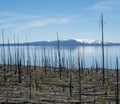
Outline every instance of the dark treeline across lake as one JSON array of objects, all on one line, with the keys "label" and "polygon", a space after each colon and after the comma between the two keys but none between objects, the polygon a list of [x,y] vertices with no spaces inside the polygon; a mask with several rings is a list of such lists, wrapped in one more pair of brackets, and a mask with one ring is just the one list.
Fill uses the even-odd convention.
[{"label": "dark treeline across lake", "polygon": [[[21,63],[24,65],[26,65],[29,60],[30,62],[30,64],[33,65],[40,66],[44,67],[46,65],[49,67],[57,67],[59,66],[58,53],[58,47],[48,46],[43,47],[43,46],[7,46],[0,46],[0,64],[17,64],[17,61],[21,60]],[[79,67],[78,66],[78,50],[79,48],[80,59],[84,66],[84,68],[88,68],[95,67],[96,63],[98,64],[98,67],[101,67],[102,59],[102,53],[101,46],[81,46],[76,47],[70,46],[72,47],[60,47],[60,55],[61,63],[62,67],[75,68]],[[116,57],[120,58],[120,46],[106,46],[104,47],[105,59],[105,68],[114,69],[115,69],[116,64]],[[119,66],[120,68],[120,65]]]}]

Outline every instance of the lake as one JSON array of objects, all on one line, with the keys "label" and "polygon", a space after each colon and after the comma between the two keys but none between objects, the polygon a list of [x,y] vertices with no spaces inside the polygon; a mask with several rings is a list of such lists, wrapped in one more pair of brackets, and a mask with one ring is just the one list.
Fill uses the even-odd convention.
[{"label": "lake", "polygon": [[[60,59],[59,61],[58,54],[58,48],[56,47],[49,46],[42,47],[44,46],[28,46],[30,47],[24,46],[9,46],[11,47],[5,46],[4,49],[1,45],[0,50],[0,62],[1,64],[5,63],[6,64],[14,64],[21,60],[21,63],[26,65],[28,61],[30,65],[45,66],[45,65],[54,67],[53,66],[57,67],[59,66],[59,62],[61,62],[61,64],[63,67],[74,68],[78,67],[78,49],[79,51],[79,57],[85,68],[89,68],[94,67],[96,66],[96,62],[99,67],[103,66],[102,65],[102,51],[100,46],[81,46],[77,47],[77,46],[64,47],[60,47]],[[116,62],[116,58],[117,56],[119,60],[120,58],[120,46],[106,46],[104,47],[105,61],[105,67],[111,69],[115,69]],[[120,68],[120,65],[119,66]]]}]

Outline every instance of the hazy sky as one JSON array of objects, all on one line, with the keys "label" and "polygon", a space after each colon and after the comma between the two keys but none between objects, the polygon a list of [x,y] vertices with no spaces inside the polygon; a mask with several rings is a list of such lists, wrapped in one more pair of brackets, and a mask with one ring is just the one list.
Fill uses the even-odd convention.
[{"label": "hazy sky", "polygon": [[9,39],[11,43],[13,40],[13,36],[17,40],[18,37],[21,42],[26,42],[26,37],[27,35],[28,41],[33,41],[52,40],[56,40],[56,34],[58,31],[60,39],[80,39],[78,38],[87,39],[95,39],[100,40],[101,38],[100,16],[102,12],[104,16],[104,30],[105,40],[114,41],[120,42],[120,0],[0,0],[0,42],[1,44],[1,39],[2,29],[4,30],[4,34],[5,40],[6,41]]}]

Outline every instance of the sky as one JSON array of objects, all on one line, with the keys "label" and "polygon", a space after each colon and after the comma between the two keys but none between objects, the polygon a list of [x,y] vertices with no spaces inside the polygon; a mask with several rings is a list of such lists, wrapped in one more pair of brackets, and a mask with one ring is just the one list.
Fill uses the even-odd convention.
[{"label": "sky", "polygon": [[0,43],[2,43],[2,32],[3,30],[4,41],[6,42],[11,41],[9,42],[14,42],[13,40],[22,42],[31,41],[47,41],[56,40],[57,36],[57,31],[61,40],[72,39],[86,39],[101,40],[101,14],[103,14],[104,20],[104,35],[105,41],[109,41],[120,42],[120,0],[0,0]]}]

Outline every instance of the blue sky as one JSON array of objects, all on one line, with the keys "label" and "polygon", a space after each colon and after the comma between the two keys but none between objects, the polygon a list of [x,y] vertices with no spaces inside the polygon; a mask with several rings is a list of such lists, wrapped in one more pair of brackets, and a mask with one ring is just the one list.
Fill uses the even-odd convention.
[{"label": "blue sky", "polygon": [[60,39],[80,39],[78,38],[85,39],[90,39],[101,40],[100,16],[102,12],[104,16],[104,30],[105,40],[108,41],[113,41],[120,42],[120,0],[0,0],[0,43],[2,42],[1,40],[2,28],[4,31],[4,37],[6,42],[7,42],[9,38],[10,42],[13,42],[13,38],[14,36],[17,41],[18,37],[20,42],[25,42],[26,40],[26,35],[28,41],[56,40],[56,34],[58,31]]}]

